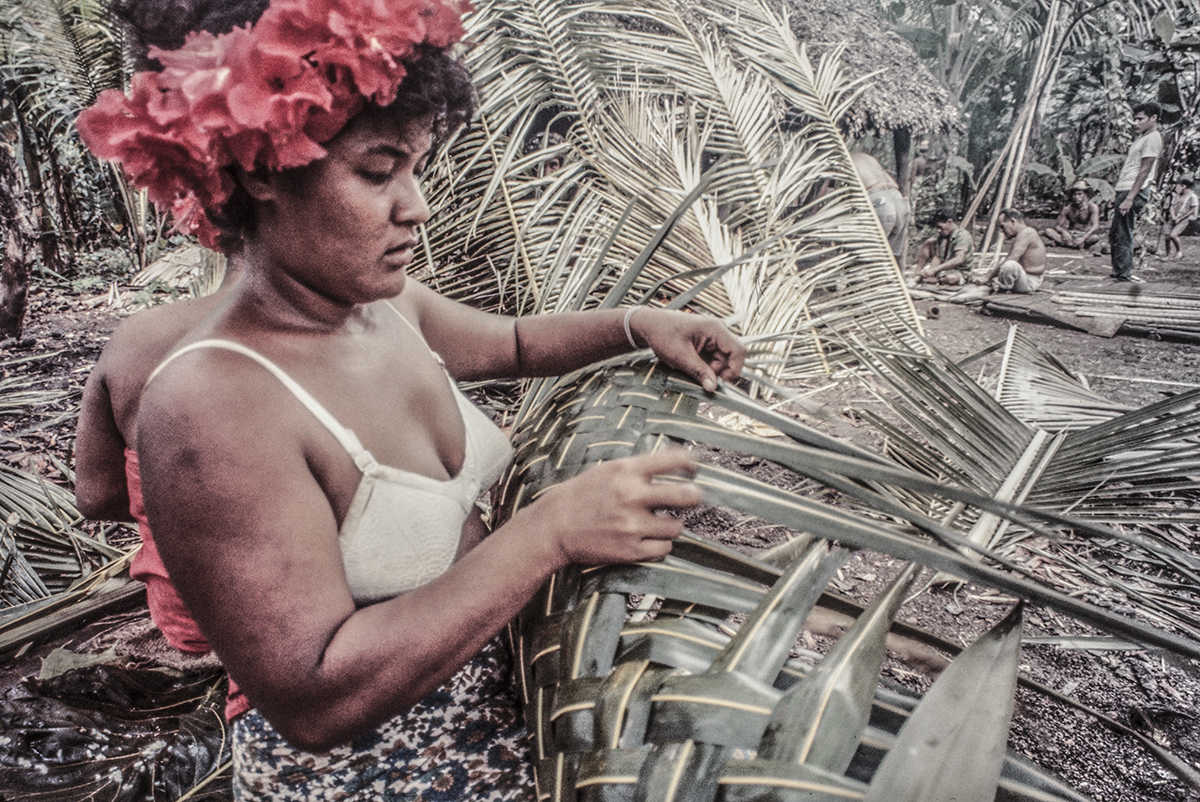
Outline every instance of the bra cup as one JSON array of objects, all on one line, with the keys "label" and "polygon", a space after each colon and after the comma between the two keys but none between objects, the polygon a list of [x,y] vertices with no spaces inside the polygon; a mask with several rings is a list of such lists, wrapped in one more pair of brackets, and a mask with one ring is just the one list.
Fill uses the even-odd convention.
[{"label": "bra cup", "polygon": [[[473,463],[473,481],[477,486],[474,495],[487,490],[499,479],[512,460],[514,451],[508,438],[487,415],[455,388],[455,392],[466,431],[466,450]],[[467,466],[464,459],[464,471]]]},{"label": "bra cup", "polygon": [[365,475],[361,481],[344,524],[339,543],[348,584],[355,603],[364,604],[392,597],[433,581],[450,567],[458,550],[465,514],[456,497],[420,489],[375,475]]}]

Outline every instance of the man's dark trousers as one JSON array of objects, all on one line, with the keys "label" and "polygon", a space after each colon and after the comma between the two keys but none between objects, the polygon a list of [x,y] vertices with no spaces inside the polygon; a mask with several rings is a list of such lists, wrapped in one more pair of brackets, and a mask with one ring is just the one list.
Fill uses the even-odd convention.
[{"label": "man's dark trousers", "polygon": [[1112,277],[1121,280],[1130,280],[1133,272],[1133,246],[1134,230],[1137,217],[1148,201],[1148,193],[1144,188],[1134,198],[1130,211],[1124,215],[1118,210],[1128,195],[1128,191],[1124,190],[1116,192],[1115,203],[1109,233],[1112,267]]}]

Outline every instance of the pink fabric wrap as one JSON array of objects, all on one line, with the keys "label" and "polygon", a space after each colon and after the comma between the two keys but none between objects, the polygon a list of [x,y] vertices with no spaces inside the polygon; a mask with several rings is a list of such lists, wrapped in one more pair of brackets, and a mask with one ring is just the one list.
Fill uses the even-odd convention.
[{"label": "pink fabric wrap", "polygon": [[[138,457],[135,451],[126,447],[124,452],[127,486],[131,514],[137,523],[142,546],[131,562],[130,571],[131,577],[146,583],[148,605],[152,620],[171,644],[183,652],[201,654],[210,651],[211,647],[174,587],[159,553],[145,514]],[[225,715],[230,720],[251,708],[249,701],[230,676]]]}]

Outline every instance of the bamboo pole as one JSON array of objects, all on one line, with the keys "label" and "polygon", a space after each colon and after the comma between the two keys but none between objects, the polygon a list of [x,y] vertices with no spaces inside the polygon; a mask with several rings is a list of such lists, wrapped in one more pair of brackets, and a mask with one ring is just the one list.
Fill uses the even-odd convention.
[{"label": "bamboo pole", "polygon": [[[1055,70],[1060,57],[1057,32],[1062,5],[1060,0],[1052,0],[1039,46],[1034,68],[1029,83],[1026,99],[1006,146],[1003,174],[989,217],[989,223],[980,248],[980,252],[987,252],[995,247],[997,259],[1003,239],[994,242],[997,231],[1000,211],[1013,205],[1024,168],[1025,157],[1034,122],[1045,91],[1049,83],[1046,79]],[[973,217],[985,194],[990,188],[990,179],[973,200],[968,218]]]},{"label": "bamboo pole", "polygon": [[[991,249],[1000,218],[1001,210],[1012,207],[1025,165],[1025,155],[1033,128],[1033,122],[1042,103],[1042,96],[1048,83],[1044,79],[1053,69],[1051,61],[1057,62],[1057,40],[1056,31],[1062,6],[1061,0],[1052,0],[1038,47],[1038,57],[1034,65],[1026,97],[1016,127],[1019,132],[1004,161],[1004,176],[989,216],[988,227],[979,250],[986,251]],[[1003,237],[996,242],[998,258],[998,247],[1003,241]]]}]

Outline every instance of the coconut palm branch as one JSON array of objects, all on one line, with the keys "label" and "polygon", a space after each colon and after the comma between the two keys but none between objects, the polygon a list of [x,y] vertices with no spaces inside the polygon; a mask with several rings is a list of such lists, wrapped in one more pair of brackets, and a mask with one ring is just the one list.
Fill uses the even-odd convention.
[{"label": "coconut palm branch", "polygon": [[935,479],[968,486],[1006,502],[1027,503],[1102,525],[1104,531],[1080,537],[1082,530],[1067,528],[1049,539],[988,510],[973,511],[914,488],[905,493],[905,503],[937,513],[953,514],[954,524],[974,544],[991,547],[1019,562],[1039,562],[1043,573],[1059,577],[1061,590],[1102,601],[1120,598],[1145,619],[1195,635],[1200,596],[1194,562],[1180,555],[1194,553],[1195,506],[1200,480],[1187,474],[1196,461],[1200,394],[1185,393],[1077,431],[1050,432],[1025,425],[941,355],[867,348],[859,339],[857,354],[894,392],[885,399],[900,420],[866,411],[863,415],[887,437],[888,451],[902,464]]},{"label": "coconut palm branch", "polygon": [[[686,536],[663,563],[568,569],[555,576],[523,614],[517,646],[528,713],[537,739],[540,792],[583,798],[711,799],[719,787],[723,798],[797,798],[802,789],[814,798],[945,799],[930,789],[929,765],[953,765],[955,782],[933,778],[962,798],[992,798],[999,786],[1018,799],[1080,798],[1003,751],[1016,662],[1016,619],[998,627],[953,674],[945,672],[946,699],[930,696],[915,712],[910,698],[888,732],[871,725],[881,707],[894,708],[875,687],[883,641],[913,572],[905,574],[824,659],[788,660],[786,654],[842,555],[828,543],[880,551],[1042,603],[1109,631],[1186,654],[1200,653],[1200,640],[1187,629],[1183,638],[1062,592],[1047,579],[950,529],[944,515],[921,514],[906,503],[912,493],[939,497],[938,513],[959,503],[976,516],[990,512],[1052,539],[1061,529],[1119,538],[1092,523],[998,501],[985,492],[947,484],[804,427],[730,388],[708,397],[690,381],[651,365],[588,371],[561,380],[518,420],[514,440],[518,458],[501,491],[500,520],[554,484],[598,462],[683,441],[756,456],[826,485],[873,515],[814,500],[716,466],[702,465],[696,478],[708,501],[797,531],[793,560],[783,569]],[[766,439],[725,429],[697,411],[702,401],[776,427],[787,439]],[[909,750],[929,741],[964,750],[914,759]],[[1154,547],[1189,573],[1200,569],[1194,554]]]},{"label": "coconut palm branch", "polygon": [[100,90],[123,86],[128,73],[124,60],[125,36],[109,11],[109,3],[104,0],[16,0],[7,6],[0,20],[0,31],[4,32],[3,58],[0,62],[0,74],[20,84],[23,90],[14,100],[22,104],[26,113],[45,134],[53,139],[70,133],[79,111],[94,102]]},{"label": "coconut palm branch", "polygon": [[[426,227],[427,279],[443,292],[504,312],[547,311],[623,300],[685,299],[689,307],[729,317],[744,334],[763,334],[807,328],[809,338],[774,342],[776,377],[826,372],[842,358],[822,341],[822,326],[858,318],[867,306],[893,312],[868,319],[882,337],[905,337],[915,325],[915,316],[836,126],[857,88],[842,78],[832,55],[814,69],[784,22],[755,0],[742,0],[736,12],[775,24],[758,32],[754,57],[731,48],[731,34],[715,26],[698,4],[657,0],[648,4],[564,2],[483,2],[468,23],[475,48],[466,56],[483,98],[479,123],[449,143],[433,171],[428,194],[438,213]],[[541,136],[549,127],[566,137],[560,143]],[[544,167],[550,159],[563,159],[562,167],[549,173]],[[793,126],[782,125],[788,108],[795,109]],[[710,281],[697,288],[696,276],[704,270]]]},{"label": "coconut palm branch", "polygon": [[1027,425],[1049,431],[1076,430],[1113,418],[1129,410],[1128,406],[1114,403],[1089,388],[1054,356],[1043,351],[1019,327],[1013,325],[1005,341],[995,397],[1007,409]]}]

